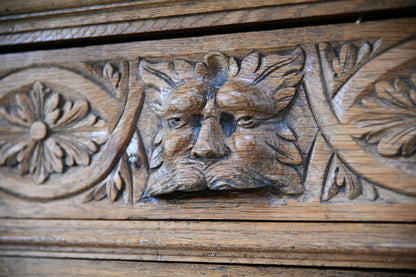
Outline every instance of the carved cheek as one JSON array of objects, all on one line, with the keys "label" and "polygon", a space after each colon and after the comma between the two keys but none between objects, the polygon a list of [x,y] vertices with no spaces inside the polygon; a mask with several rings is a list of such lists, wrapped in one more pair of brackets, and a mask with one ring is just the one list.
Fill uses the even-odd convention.
[{"label": "carved cheek", "polygon": [[180,130],[173,130],[166,133],[164,144],[165,155],[166,159],[174,159],[178,157],[178,156],[182,157],[189,154],[192,147],[194,134],[192,128],[184,128]]},{"label": "carved cheek", "polygon": [[254,134],[250,134],[246,132],[235,132],[233,136],[234,154],[234,155],[238,160],[244,164],[251,164],[255,162],[258,145],[257,146],[258,141],[258,137]]},{"label": "carved cheek", "polygon": [[266,147],[264,142],[267,135],[266,131],[257,129],[252,129],[250,130],[244,130],[235,132],[233,137],[234,153],[235,158],[239,160],[243,164],[247,164],[253,166],[257,164],[262,164],[266,162],[272,158]]}]

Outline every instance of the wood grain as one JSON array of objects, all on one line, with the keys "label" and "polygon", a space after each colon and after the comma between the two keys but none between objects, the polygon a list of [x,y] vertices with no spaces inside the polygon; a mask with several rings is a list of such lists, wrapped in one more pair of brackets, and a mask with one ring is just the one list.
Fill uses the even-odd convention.
[{"label": "wood grain", "polygon": [[[26,95],[36,80],[45,83],[54,91],[55,87],[63,91],[83,91],[87,88],[102,87],[79,95],[80,100],[89,102],[92,111],[106,120],[114,131],[102,149],[96,153],[91,153],[91,166],[81,165],[88,158],[80,159],[76,166],[69,166],[63,158],[65,147],[55,153],[65,168],[50,168],[41,186],[35,182],[38,168],[48,163],[34,161],[33,170],[24,170],[19,174],[19,163],[25,161],[23,153],[24,143],[14,148],[7,131],[12,127],[5,127],[2,135],[10,145],[6,144],[1,170],[5,181],[0,181],[2,192],[0,213],[1,217],[141,219],[195,219],[361,221],[413,222],[416,218],[414,192],[413,154],[405,155],[401,164],[395,164],[390,157],[374,157],[351,137],[352,127],[344,128],[344,122],[337,123],[326,95],[343,90],[345,80],[352,80],[381,59],[386,66],[375,66],[375,72],[385,80],[396,80],[392,67],[397,68],[405,83],[411,86],[412,59],[414,51],[412,36],[416,33],[414,18],[389,21],[314,27],[262,32],[121,44],[2,55],[2,104],[5,108],[4,118],[23,118],[24,111],[15,111],[16,103],[30,103],[16,99],[15,95]],[[280,150],[276,163],[285,163],[281,174],[268,174],[273,178],[280,178],[281,182],[277,189],[259,188],[252,191],[206,192],[157,198],[144,197],[150,168],[175,156],[158,158],[156,134],[160,129],[161,120],[152,110],[152,94],[146,90],[151,86],[160,91],[164,81],[159,78],[146,78],[140,68],[147,64],[150,71],[155,72],[176,63],[177,72],[181,60],[185,76],[194,76],[195,67],[202,72],[212,54],[227,61],[237,60],[243,66],[232,69],[234,63],[229,63],[230,72],[238,72],[239,68],[260,68],[258,74],[268,72],[267,61],[292,57],[291,53],[299,53],[300,60],[288,65],[295,75],[304,77],[283,78],[287,67],[280,67],[261,88],[270,94],[274,84],[284,84],[288,90],[279,90],[276,95],[279,120],[275,131],[281,140],[274,140],[296,158],[286,159]],[[261,160],[248,155],[243,160],[229,141],[228,148],[239,155],[238,162],[260,163],[256,170],[266,176],[270,171],[268,166],[261,167]],[[319,58],[329,68],[321,70],[329,77],[339,73],[339,78],[321,79]],[[42,129],[35,119],[24,133],[33,139],[30,130]],[[253,148],[252,152],[265,160],[272,152]],[[291,105],[279,103],[280,91],[286,91]],[[285,184],[297,188],[296,193],[278,193]],[[227,171],[232,169],[234,163],[220,172],[233,182],[233,177]],[[34,132],[35,141],[44,143],[46,136]],[[218,127],[211,122],[209,131],[220,135]],[[268,136],[256,137],[256,145],[262,146],[261,138],[267,142]],[[350,90],[349,95],[364,95],[362,90]],[[331,136],[344,138],[334,145]],[[288,176],[302,181],[292,185]],[[259,61],[256,52],[266,67],[258,67]],[[56,108],[57,112],[65,111],[63,98],[62,107]],[[248,142],[241,135],[236,142]],[[191,149],[192,141],[181,145]],[[406,89],[399,93],[410,94],[412,90]],[[220,88],[226,90],[235,86],[226,85]],[[70,100],[75,94],[64,93]],[[141,111],[143,95],[147,97]],[[333,91],[321,89],[324,84]],[[243,100],[252,108],[253,103]],[[53,131],[51,123],[45,125]],[[166,140],[167,135],[158,137]],[[365,76],[358,79],[365,82]],[[205,135],[206,141],[212,135]],[[342,145],[348,140],[349,146]],[[349,157],[355,158],[351,164]],[[124,104],[127,108],[121,113]]]},{"label": "wood grain", "polygon": [[211,222],[149,221],[109,221],[95,220],[91,221],[65,220],[24,220],[2,219],[1,226],[0,247],[2,255],[15,256],[135,260],[162,261],[184,261],[218,263],[244,263],[293,265],[387,268],[415,268],[416,247],[415,225],[409,224],[319,223],[249,222]]},{"label": "wood grain", "polygon": [[121,35],[137,35],[159,31],[190,30],[197,28],[232,26],[238,24],[285,21],[318,18],[324,16],[340,16],[344,14],[357,14],[357,19],[361,13],[372,12],[381,12],[391,9],[414,7],[414,1],[407,0],[393,1],[382,1],[370,2],[362,0],[330,1],[279,1],[253,1],[241,3],[241,1],[228,1],[219,5],[216,0],[198,2],[177,1],[158,3],[132,3],[128,2],[118,5],[76,10],[60,10],[40,16],[36,14],[23,16],[4,16],[0,18],[0,45],[8,45],[87,38]]},{"label": "wood grain", "polygon": [[[0,1],[0,45],[3,50],[19,51],[52,42],[92,44],[105,41],[154,39],[147,41],[0,55],[0,276],[92,276],[142,275],[147,276],[245,275],[250,276],[391,276],[416,270],[416,34],[416,20],[397,13],[415,10],[415,2],[410,0],[390,1],[341,0],[336,2],[308,0],[217,1],[157,0],[131,1],[25,1]],[[361,22],[361,16],[390,17],[398,16],[403,19]],[[159,34],[171,36],[195,34],[199,37],[159,40]],[[314,26],[258,32],[252,30],[280,28],[292,24]],[[349,18],[352,23],[320,26],[319,22],[344,22]],[[207,36],[203,33],[250,31],[250,32]],[[362,268],[355,270],[322,269],[322,267]],[[25,43],[15,50],[10,47]],[[397,271],[381,272],[382,268]]]},{"label": "wood grain", "polygon": [[[232,0],[227,1],[220,4],[214,1],[194,2],[175,0],[171,1],[161,0],[130,1],[122,0],[111,1],[107,0],[102,1],[94,0],[89,0],[75,3],[68,1],[60,1],[56,3],[49,0],[31,1],[25,1],[25,5],[18,0],[12,3],[1,2],[1,11],[4,13],[0,15],[26,13],[25,17],[31,16],[30,14],[35,12],[40,13],[50,11],[53,13],[66,13],[66,9],[71,8],[71,11],[93,10],[118,9],[128,6],[130,8],[142,8],[144,13],[138,16],[145,16],[155,17],[167,15],[173,15],[178,11],[177,15],[181,15],[198,12],[210,12],[220,10],[248,8],[253,8],[271,5],[283,5],[293,3],[313,2],[313,0],[297,0],[293,1],[283,0],[274,0],[248,1],[244,4],[240,2]],[[152,11],[153,8],[155,12],[147,12],[148,10]],[[172,10],[165,7],[174,8]]]},{"label": "wood grain", "polygon": [[401,272],[377,271],[346,270],[324,269],[298,268],[291,268],[264,266],[219,265],[214,264],[210,265],[204,264],[172,263],[142,262],[120,261],[59,259],[41,258],[18,258],[0,257],[0,276],[73,276],[75,268],[77,276],[109,276],[113,277],[124,276],[257,276],[261,277],[276,276],[311,277],[309,276],[343,276],[347,277],[360,276],[368,277],[373,276],[385,277],[392,276],[415,276],[411,273]]},{"label": "wood grain", "polygon": [[[41,0],[35,1],[2,1],[0,5],[0,16],[25,14],[38,13],[64,9],[91,8],[91,6],[95,6],[100,5],[102,6],[115,3],[130,2],[123,0],[88,0],[80,2],[75,2],[68,0],[57,1]],[[145,2],[157,2],[157,0],[151,0]]]}]

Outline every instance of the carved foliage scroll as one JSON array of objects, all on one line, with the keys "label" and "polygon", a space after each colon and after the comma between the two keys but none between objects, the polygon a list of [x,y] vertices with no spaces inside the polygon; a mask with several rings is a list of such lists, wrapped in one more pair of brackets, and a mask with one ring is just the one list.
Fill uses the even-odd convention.
[{"label": "carved foliage scroll", "polygon": [[[368,201],[377,199],[379,189],[389,188],[396,192],[415,196],[416,158],[416,145],[415,114],[416,116],[415,63],[412,59],[415,55],[415,41],[410,41],[399,44],[391,49],[383,47],[382,41],[378,39],[370,42],[357,41],[334,45],[330,43],[320,44],[316,49],[320,62],[310,64],[313,71],[320,64],[322,74],[318,76],[311,73],[312,77],[307,79],[308,90],[316,97],[310,97],[311,106],[318,124],[330,146],[334,151],[327,164],[321,199],[327,202],[341,191],[345,191],[348,199],[352,200],[363,194]],[[318,90],[312,81],[319,79],[322,83],[322,90]]]},{"label": "carved foliage scroll", "polygon": [[[53,66],[41,66],[21,69],[3,77],[0,82],[5,89],[0,96],[0,173],[3,179],[0,185],[5,191],[9,191],[16,195],[31,199],[47,200],[61,198],[71,194],[76,194],[86,190],[100,181],[118,189],[118,191],[108,190],[111,199],[116,199],[120,190],[126,190],[131,182],[122,162],[118,160],[116,149],[120,149],[126,146],[134,131],[134,125],[140,109],[141,92],[135,85],[135,80],[129,76],[129,63],[121,60],[118,70],[114,70],[110,63],[106,63],[98,76],[91,75],[91,69],[85,65],[73,65],[73,67]],[[113,171],[108,178],[105,172]],[[83,181],[78,179],[83,175]]]},{"label": "carved foliage scroll", "polygon": [[[318,201],[331,202],[343,195],[348,201],[364,199],[372,201],[382,198],[384,189],[400,194],[415,195],[416,133],[416,62],[412,61],[412,40],[389,49],[379,38],[370,41],[332,42],[272,51],[267,54],[256,51],[244,56],[231,56],[214,50],[197,59],[152,60],[145,58],[129,61],[102,61],[66,66],[38,66],[17,70],[2,77],[0,82],[6,89],[0,95],[0,159],[1,189],[27,199],[44,200],[58,199],[82,193],[84,203],[107,199],[112,202],[120,201],[132,205],[140,199],[159,197],[173,193],[266,188],[274,193],[273,197],[311,197],[305,183],[313,149],[302,140],[305,135],[316,134],[317,127],[312,124],[297,127],[295,110],[306,109],[317,125],[331,151],[322,166],[323,176],[321,191],[314,196]],[[382,171],[401,180],[395,184],[372,173]],[[395,49],[410,52],[395,60]],[[137,122],[143,105],[145,111],[140,120],[147,123],[141,125]],[[81,175],[87,178],[81,182],[73,182]],[[384,68],[384,60],[393,61]]]}]

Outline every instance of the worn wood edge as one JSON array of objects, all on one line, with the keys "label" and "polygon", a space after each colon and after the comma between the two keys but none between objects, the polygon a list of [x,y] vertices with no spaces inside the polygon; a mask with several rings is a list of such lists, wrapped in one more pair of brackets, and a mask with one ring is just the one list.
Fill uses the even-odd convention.
[{"label": "worn wood edge", "polygon": [[100,276],[189,276],[256,276],[260,277],[273,276],[335,276],[343,276],[347,277],[351,276],[379,276],[383,277],[392,276],[414,276],[413,274],[404,272],[370,271],[330,269],[308,268],[291,268],[271,266],[224,265],[220,264],[200,264],[178,263],[141,262],[125,261],[91,260],[38,258],[16,257],[0,257],[0,276],[50,276],[54,275],[65,276],[73,276],[75,268],[77,276],[90,276],[93,274]]},{"label": "worn wood edge", "polygon": [[[349,14],[382,11],[386,11],[390,9],[410,8],[415,6],[413,1],[404,0],[400,1],[387,1],[380,4],[379,2],[371,4],[364,0],[346,0],[335,3],[325,2],[271,5],[263,7],[256,7],[252,9],[244,9],[238,5],[224,10],[211,3],[212,8],[202,7],[189,9],[185,8],[179,9],[181,17],[175,14],[159,15],[165,11],[175,11],[179,8],[166,9],[158,7],[155,11],[149,10],[149,18],[145,17],[141,8],[128,7],[120,11],[118,9],[106,11],[106,16],[102,17],[102,11],[92,12],[82,12],[86,14],[70,13],[66,15],[62,14],[39,17],[16,19],[8,19],[2,23],[0,18],[0,46],[88,38],[97,38],[106,36],[135,35],[161,31],[188,30],[209,27],[229,26],[239,24],[256,23],[276,21],[308,19]],[[154,13],[159,16],[153,18]]]},{"label": "worn wood edge", "polygon": [[[95,12],[113,9],[114,10],[121,11],[141,8],[145,13],[135,16],[142,17],[145,15],[148,17],[157,17],[174,14],[173,9],[177,8],[177,15],[181,15],[199,11],[208,12],[222,10],[226,10],[242,8],[253,8],[271,5],[282,5],[289,4],[314,2],[318,0],[274,0],[248,1],[243,2],[235,0],[228,0],[220,4],[215,0],[199,2],[197,1],[175,0],[144,0],[139,1],[125,0],[91,0],[76,2],[68,0],[62,0],[58,2],[47,0],[28,1],[22,0],[15,0],[17,1],[0,3],[0,19],[27,18],[34,17],[40,15],[57,14],[80,13],[87,11],[95,11]],[[170,9],[159,9],[168,6]],[[151,13],[146,11],[154,11]]]},{"label": "worn wood edge", "polygon": [[164,261],[180,261],[218,263],[236,263],[259,264],[349,267],[416,269],[416,225],[410,224],[324,223],[246,222],[203,222],[157,221],[110,221],[96,220],[92,221],[74,220],[1,220],[0,245],[0,256],[23,256],[73,258]]},{"label": "worn wood edge", "polygon": [[[62,13],[62,10],[75,10],[96,9],[99,7],[106,7],[112,4],[113,7],[118,6],[132,2],[131,0],[88,0],[80,1],[64,0],[58,1],[42,0],[32,1],[20,0],[22,1],[16,0],[18,1],[2,1],[0,4],[0,17],[10,17],[23,16],[25,17],[53,12],[54,13]],[[155,3],[163,1],[164,2],[166,0],[148,0],[146,1],[139,1],[142,3]]]},{"label": "worn wood edge", "polygon": [[[240,51],[246,52],[251,49],[260,50],[270,48],[271,45],[291,47],[305,43],[314,44],[329,41],[342,41],[358,39],[376,39],[385,34],[390,34],[390,39],[401,39],[413,35],[416,31],[416,18],[403,18],[401,19],[391,19],[382,21],[364,22],[360,24],[350,23],[296,28],[254,32],[246,32],[231,34],[171,39],[160,39],[156,45],[154,40],[103,45],[95,46],[77,47],[55,50],[43,50],[4,54],[0,55],[2,62],[2,71],[19,66],[27,66],[38,63],[43,63],[53,56],[55,63],[64,62],[81,62],[114,59],[120,58],[127,59],[137,59],[138,56],[155,57],[159,59],[170,58],[174,56],[189,55],[190,51],[195,55],[200,55],[212,48],[211,41],[220,41],[215,50],[230,53]],[[244,41],[250,44],[249,50],[239,42]],[[396,31],[401,28],[401,32]],[[264,41],[268,42],[266,46]]]}]

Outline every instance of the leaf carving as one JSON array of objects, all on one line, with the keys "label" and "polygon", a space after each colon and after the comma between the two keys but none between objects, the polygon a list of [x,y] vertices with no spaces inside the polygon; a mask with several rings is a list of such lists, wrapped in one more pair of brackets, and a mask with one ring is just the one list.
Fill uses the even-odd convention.
[{"label": "leaf carving", "polygon": [[110,81],[115,88],[118,88],[119,83],[121,74],[119,72],[115,72],[113,67],[110,63],[106,63],[103,69],[103,75],[106,80]]},{"label": "leaf carving", "polygon": [[416,74],[404,79],[397,79],[390,81],[380,81],[375,84],[375,93],[371,95],[364,97],[361,101],[365,110],[353,120],[359,127],[363,128],[364,132],[360,139],[369,144],[377,146],[377,151],[382,155],[388,157],[399,155],[400,156],[409,156],[415,153],[416,149],[416,103],[414,100],[416,97]]},{"label": "leaf carving", "polygon": [[113,89],[115,93],[115,97],[119,99],[123,99],[127,96],[129,77],[129,65],[127,61],[123,60],[120,62],[117,70],[116,71],[111,63],[106,63],[103,68],[102,73],[104,79]]},{"label": "leaf carving", "polygon": [[320,44],[321,54],[323,58],[323,67],[326,85],[328,89],[329,97],[331,99],[335,97],[339,89],[347,80],[355,72],[371,58],[373,57],[380,46],[382,41],[379,39],[372,43],[366,42],[362,43],[356,42],[357,43],[348,42],[335,46],[329,43]]},{"label": "leaf carving", "polygon": [[327,175],[324,181],[323,189],[321,197],[322,201],[327,201],[331,199],[341,191],[341,189],[345,189],[346,194],[348,199],[353,200],[357,198],[362,192],[361,185],[361,179],[348,169],[339,159],[334,153],[328,161],[327,168]]},{"label": "leaf carving", "polygon": [[131,194],[123,197],[124,201],[131,204],[132,182],[132,178],[128,162],[129,158],[125,152],[122,158],[109,175],[87,194],[84,199],[84,203],[92,201],[100,201],[106,198],[111,202],[116,202],[124,193]]},{"label": "leaf carving", "polygon": [[[339,78],[348,73],[351,72],[357,61],[357,52],[358,52],[356,48],[353,44],[349,43],[342,45],[340,51],[339,50],[339,55],[332,60],[332,67],[336,75],[335,78]],[[365,48],[363,49],[367,49],[368,44],[365,44]],[[359,51],[363,54],[365,52],[363,51]]]}]

